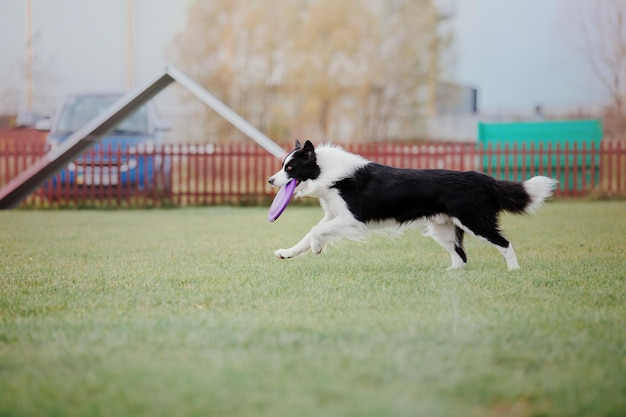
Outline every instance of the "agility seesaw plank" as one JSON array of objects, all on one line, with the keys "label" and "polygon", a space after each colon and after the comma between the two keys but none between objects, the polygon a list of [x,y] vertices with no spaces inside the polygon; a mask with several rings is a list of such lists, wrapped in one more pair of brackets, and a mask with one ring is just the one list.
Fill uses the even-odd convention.
[{"label": "agility seesaw plank", "polygon": [[277,158],[282,159],[286,154],[285,150],[249,123],[235,112],[177,68],[169,66],[165,72],[148,85],[124,96],[73,134],[64,142],[49,152],[13,179],[0,190],[0,209],[8,209],[15,206],[61,168],[79,156],[98,141],[108,131],[112,129],[135,110],[147,102],[171,83],[176,81],[262,147]]},{"label": "agility seesaw plank", "polygon": [[238,114],[222,102],[184,73],[175,67],[169,66],[166,71],[170,76],[194,95],[221,116],[275,157],[282,160],[286,155],[286,151],[281,147]]},{"label": "agility seesaw plank", "polygon": [[173,81],[172,77],[166,72],[145,87],[125,95],[73,134],[66,140],[43,156],[37,161],[14,178],[0,190],[0,209],[8,209],[15,206],[57,171],[79,156],[97,142],[105,134],[116,126],[125,118],[148,101]]}]

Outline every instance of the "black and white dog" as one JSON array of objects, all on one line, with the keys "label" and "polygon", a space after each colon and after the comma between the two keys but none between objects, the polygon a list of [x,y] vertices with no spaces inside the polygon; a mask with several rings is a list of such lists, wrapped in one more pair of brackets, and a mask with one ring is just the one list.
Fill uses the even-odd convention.
[{"label": "black and white dog", "polygon": [[268,179],[272,186],[279,187],[294,179],[299,181],[295,197],[307,196],[318,197],[324,212],[324,218],[294,247],[275,251],[275,255],[282,259],[295,257],[311,249],[316,254],[321,253],[330,240],[341,238],[362,240],[367,230],[390,226],[396,228],[422,221],[426,226],[426,235],[430,236],[448,251],[452,259],[451,269],[466,266],[467,258],[463,245],[463,233],[467,232],[496,247],[503,256],[509,270],[520,268],[511,244],[501,233],[498,224],[499,213],[503,211],[514,213],[528,213],[539,207],[551,194],[558,181],[544,176],[536,176],[522,183],[498,180],[481,173],[431,169],[420,170],[395,168],[375,163],[335,146],[325,145],[315,148],[309,140],[303,146],[296,140],[295,149],[285,157],[281,170]]}]

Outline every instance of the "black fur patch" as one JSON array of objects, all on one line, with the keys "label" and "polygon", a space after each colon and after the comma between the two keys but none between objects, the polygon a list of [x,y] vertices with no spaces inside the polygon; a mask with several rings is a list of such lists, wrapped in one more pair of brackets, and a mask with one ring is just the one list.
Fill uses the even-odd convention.
[{"label": "black fur patch", "polygon": [[285,171],[290,178],[294,178],[302,182],[308,180],[313,180],[319,177],[320,173],[320,169],[317,164],[317,160],[312,142],[306,140],[304,147],[300,147],[298,142],[296,142],[296,149],[287,157],[283,163]]},{"label": "black fur patch", "polygon": [[491,195],[490,188],[495,179],[476,172],[460,172],[445,170],[423,170],[399,169],[375,163],[370,163],[356,170],[352,176],[339,181],[334,185],[356,218],[363,222],[393,219],[399,222],[408,222],[427,217],[443,214],[454,216],[464,211],[482,209],[486,206],[490,207],[492,212],[497,211],[496,199]]},{"label": "black fur patch", "polygon": [[467,256],[463,248],[464,230],[457,226],[455,226],[455,252],[460,256],[463,261],[463,262],[467,263]]},{"label": "black fur patch", "polygon": [[[370,163],[358,169],[349,177],[338,181],[334,184],[355,218],[365,223],[392,219],[400,223],[405,223],[442,214],[456,218],[466,227],[476,234],[501,247],[507,247],[509,242],[499,233],[498,222],[498,213],[504,210],[522,213],[531,200],[521,184],[505,181],[498,181],[487,175],[476,172],[461,172],[446,170],[420,170],[395,168],[375,163]],[[464,258],[464,252],[458,256]]]}]

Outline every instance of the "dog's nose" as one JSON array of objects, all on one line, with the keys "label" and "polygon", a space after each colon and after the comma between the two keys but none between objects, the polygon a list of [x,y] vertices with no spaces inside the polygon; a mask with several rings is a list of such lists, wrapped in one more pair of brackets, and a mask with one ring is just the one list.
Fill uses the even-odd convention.
[{"label": "dog's nose", "polygon": [[273,177],[272,177],[268,179],[268,183],[273,186],[274,185],[274,181],[275,181]]}]

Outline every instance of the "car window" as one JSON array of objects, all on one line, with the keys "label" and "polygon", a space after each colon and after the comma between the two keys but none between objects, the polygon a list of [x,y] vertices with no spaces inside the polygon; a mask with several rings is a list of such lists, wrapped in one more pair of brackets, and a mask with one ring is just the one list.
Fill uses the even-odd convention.
[{"label": "car window", "polygon": [[[74,132],[79,129],[104,110],[120,97],[116,95],[70,96],[64,103],[56,128],[57,134],[69,134]],[[149,127],[147,117],[147,110],[146,106],[142,106],[125,119],[114,131],[118,133],[131,134],[143,134],[148,133]]]},{"label": "car window", "polygon": [[150,133],[149,130],[147,110],[146,106],[143,106],[135,111],[123,121],[120,124],[115,130],[116,132],[130,134],[146,134]]}]

